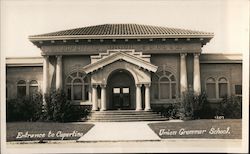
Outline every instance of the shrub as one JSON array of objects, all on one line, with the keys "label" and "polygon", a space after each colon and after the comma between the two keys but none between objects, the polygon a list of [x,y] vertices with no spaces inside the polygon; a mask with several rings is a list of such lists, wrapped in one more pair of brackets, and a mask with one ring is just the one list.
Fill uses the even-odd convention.
[{"label": "shrub", "polygon": [[228,97],[224,97],[222,101],[221,101],[217,111],[217,115],[221,116],[222,114],[225,118],[229,118],[240,119],[242,118],[242,97],[240,96],[232,96]]},{"label": "shrub", "polygon": [[162,114],[160,115],[171,119],[178,119],[179,117],[179,108],[180,104],[178,103],[173,103],[171,104],[167,107],[162,106],[160,107],[155,107],[152,109],[156,112]]},{"label": "shrub", "polygon": [[7,121],[36,121],[41,119],[42,113],[42,94],[39,92],[35,93],[33,95],[29,97],[19,98],[8,100],[7,101],[6,107],[7,117]]},{"label": "shrub", "polygon": [[45,99],[46,103],[44,109],[44,118],[45,120],[61,122],[75,121],[78,120],[87,114],[88,114],[88,112],[84,110],[82,110],[82,108],[78,106],[73,106],[69,100],[67,100],[67,97],[64,91],[60,90],[56,90],[58,91],[52,91],[49,93],[45,95]]},{"label": "shrub", "polygon": [[209,118],[213,118],[213,113],[209,103],[207,100],[207,96],[204,92],[198,95],[197,95],[192,91],[188,91],[183,94],[183,99],[181,100],[179,112],[180,112],[180,118],[183,119],[192,119]]}]

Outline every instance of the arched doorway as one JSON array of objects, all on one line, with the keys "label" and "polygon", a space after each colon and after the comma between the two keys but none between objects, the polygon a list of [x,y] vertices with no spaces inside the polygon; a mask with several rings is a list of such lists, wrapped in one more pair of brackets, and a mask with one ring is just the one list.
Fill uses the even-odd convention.
[{"label": "arched doorway", "polygon": [[107,101],[108,109],[113,110],[124,110],[135,109],[135,83],[134,79],[132,75],[129,71],[123,69],[119,69],[114,71],[109,75],[107,82],[107,91],[108,89]]}]

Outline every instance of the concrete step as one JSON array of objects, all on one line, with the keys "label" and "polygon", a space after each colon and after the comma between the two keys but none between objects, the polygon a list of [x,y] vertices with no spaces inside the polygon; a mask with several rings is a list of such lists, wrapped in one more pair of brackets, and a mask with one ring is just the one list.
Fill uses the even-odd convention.
[{"label": "concrete step", "polygon": [[159,114],[155,112],[151,111],[144,111],[126,110],[111,110],[109,111],[99,111],[91,112],[90,116],[87,121],[94,122],[120,122],[139,121],[157,121],[168,120],[167,118],[163,117]]}]

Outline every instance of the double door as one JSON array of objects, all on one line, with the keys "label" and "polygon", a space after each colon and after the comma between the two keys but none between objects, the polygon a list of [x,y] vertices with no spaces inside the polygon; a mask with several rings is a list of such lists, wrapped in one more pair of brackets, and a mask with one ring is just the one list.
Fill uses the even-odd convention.
[{"label": "double door", "polygon": [[119,110],[126,109],[130,109],[131,105],[130,107],[130,88],[128,87],[115,87],[112,89],[113,101],[113,109],[117,109]]}]

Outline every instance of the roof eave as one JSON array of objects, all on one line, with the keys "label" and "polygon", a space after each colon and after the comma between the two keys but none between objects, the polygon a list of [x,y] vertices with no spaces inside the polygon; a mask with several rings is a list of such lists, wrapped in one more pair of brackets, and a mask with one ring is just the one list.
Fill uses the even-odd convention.
[{"label": "roof eave", "polygon": [[188,34],[190,35],[177,34],[179,35],[130,35],[126,36],[122,35],[73,35],[55,36],[29,36],[29,40],[32,42],[41,41],[58,40],[65,40],[82,39],[140,39],[157,38],[194,38],[205,38],[212,39],[214,36],[214,34],[201,35],[193,34],[195,35]]}]

